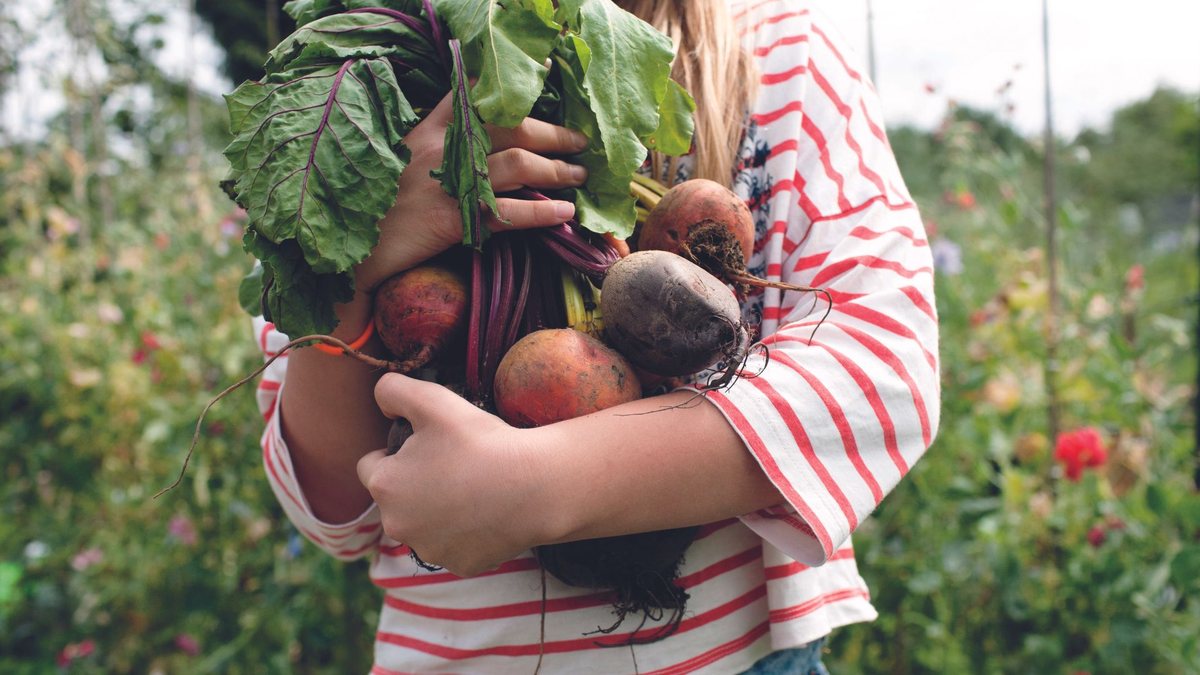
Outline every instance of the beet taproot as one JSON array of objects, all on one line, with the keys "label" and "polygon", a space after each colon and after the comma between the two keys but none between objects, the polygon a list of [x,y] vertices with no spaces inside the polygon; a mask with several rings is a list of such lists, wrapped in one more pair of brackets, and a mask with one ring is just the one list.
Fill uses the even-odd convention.
[{"label": "beet taproot", "polygon": [[494,398],[497,414],[512,426],[533,427],[581,416],[641,398],[641,386],[631,366],[623,356],[594,337],[573,328],[536,330],[517,341],[507,352],[497,367],[494,384]]},{"label": "beet taproot", "polygon": [[697,265],[673,253],[654,250],[635,252],[613,264],[604,278],[600,301],[605,328],[605,339],[635,365],[654,374],[669,376],[691,375],[722,361],[740,364],[748,347],[749,337],[736,297],[723,283]]},{"label": "beet taproot", "polygon": [[468,285],[464,276],[450,267],[438,264],[426,264],[399,273],[386,280],[376,291],[374,299],[374,318],[377,332],[384,345],[397,361],[404,363],[409,371],[431,364],[441,354],[461,341],[467,326],[469,299]]}]

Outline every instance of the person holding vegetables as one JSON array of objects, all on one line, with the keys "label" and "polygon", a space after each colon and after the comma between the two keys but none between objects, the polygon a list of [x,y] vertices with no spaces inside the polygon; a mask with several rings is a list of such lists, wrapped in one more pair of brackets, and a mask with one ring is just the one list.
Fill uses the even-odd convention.
[{"label": "person holding vegetables", "polygon": [[[688,387],[538,428],[516,429],[438,384],[377,370],[315,349],[299,349],[269,367],[257,393],[267,424],[262,443],[267,476],[287,515],[305,536],[341,560],[373,555],[371,579],[387,592],[376,639],[375,672],[824,672],[819,649],[830,630],[877,616],[855,564],[850,535],[929,447],[939,423],[938,338],[930,254],[919,214],[900,176],[886,137],[874,90],[823,16],[803,0],[625,0],[615,3],[671,36],[678,49],[672,75],[696,98],[694,152],[676,162],[647,161],[646,168],[667,183],[701,176],[731,186],[755,215],[757,239],[748,269],[766,279],[828,290],[831,312],[811,295],[771,287],[748,296],[742,312],[770,354],[751,356],[738,379],[701,397]],[[593,590],[570,587],[542,574],[530,549],[546,544],[700,525],[678,574],[689,597],[683,619],[667,638],[620,649],[655,627],[658,616],[628,621],[607,634],[596,630],[614,624],[611,603]],[[449,95],[403,137],[411,155],[371,256],[354,269],[354,299],[338,305],[334,336],[353,343],[370,323],[372,293],[384,280],[450,249],[462,239],[459,205],[429,174],[440,166],[454,106]],[[589,140],[577,131],[527,117],[513,128],[489,127],[488,177],[497,195],[521,188],[557,190],[584,185],[589,171],[575,160]],[[494,231],[555,226],[577,213],[572,201],[499,198],[487,225]],[[394,456],[385,454],[390,419],[411,421],[414,433]],[[265,354],[289,339],[260,318],[257,334]],[[424,571],[408,556],[411,550],[442,571]],[[368,334],[361,349],[380,349]]]}]

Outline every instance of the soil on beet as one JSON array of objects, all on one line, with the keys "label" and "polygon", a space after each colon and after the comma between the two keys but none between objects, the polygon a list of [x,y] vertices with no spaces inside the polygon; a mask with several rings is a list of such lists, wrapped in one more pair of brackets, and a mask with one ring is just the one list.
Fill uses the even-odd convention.
[{"label": "soil on beet", "polygon": [[741,298],[749,294],[752,285],[745,281],[749,276],[745,264],[745,253],[741,245],[726,226],[715,220],[707,219],[689,226],[686,240],[680,246],[682,256],[692,261],[719,279],[732,286]]}]

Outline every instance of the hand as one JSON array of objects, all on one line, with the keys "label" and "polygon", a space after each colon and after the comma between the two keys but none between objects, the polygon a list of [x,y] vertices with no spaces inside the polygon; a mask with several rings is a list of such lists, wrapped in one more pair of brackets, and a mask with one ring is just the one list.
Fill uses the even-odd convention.
[{"label": "hand", "polygon": [[[462,239],[462,226],[457,203],[429,173],[442,165],[445,134],[453,118],[452,97],[448,94],[403,140],[411,152],[411,158],[398,183],[398,196],[394,205],[380,222],[381,238],[372,255],[355,269],[358,288],[369,293],[390,276],[416,265],[448,249]],[[585,168],[549,156],[579,153],[587,146],[587,139],[580,133],[527,117],[514,129],[487,127],[493,147],[488,159],[489,178],[496,193],[508,192],[523,187],[550,189],[581,186],[587,177]],[[574,205],[568,201],[497,198],[498,214],[491,214],[488,225],[493,231],[555,225],[574,217]]]},{"label": "hand", "polygon": [[545,476],[541,474],[529,436],[531,430],[520,430],[481,410],[443,386],[395,374],[387,374],[377,384],[374,395],[384,414],[391,418],[404,417],[412,424],[413,432],[396,454],[388,457],[382,449],[365,455],[358,463],[359,477],[381,510],[383,531],[390,537],[408,545],[427,563],[438,565],[462,577],[482,573],[536,545],[552,540],[547,527],[554,521]]}]

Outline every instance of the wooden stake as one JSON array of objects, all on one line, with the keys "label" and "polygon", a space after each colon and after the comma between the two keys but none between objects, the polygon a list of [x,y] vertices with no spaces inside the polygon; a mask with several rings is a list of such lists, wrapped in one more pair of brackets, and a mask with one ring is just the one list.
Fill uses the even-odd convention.
[{"label": "wooden stake", "polygon": [[1045,234],[1045,257],[1047,269],[1048,305],[1044,326],[1044,336],[1046,344],[1046,356],[1044,364],[1045,387],[1047,398],[1047,430],[1051,443],[1055,442],[1060,428],[1060,404],[1057,385],[1060,300],[1058,289],[1057,210],[1055,176],[1055,139],[1053,123],[1050,63],[1050,45],[1048,8],[1049,0],[1042,1],[1045,116],[1044,137],[1044,194],[1046,227]]}]

